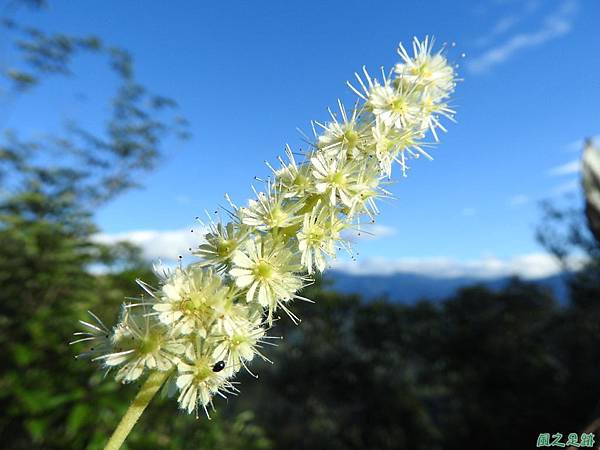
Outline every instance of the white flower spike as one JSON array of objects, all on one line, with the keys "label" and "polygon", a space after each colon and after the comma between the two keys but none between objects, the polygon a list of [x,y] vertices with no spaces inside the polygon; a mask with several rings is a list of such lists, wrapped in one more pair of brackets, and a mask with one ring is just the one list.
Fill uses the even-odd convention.
[{"label": "white flower spike", "polygon": [[148,374],[147,383],[154,391],[167,380],[179,390],[178,403],[188,414],[202,409],[207,413],[215,395],[235,394],[237,390],[231,380],[242,367],[251,373],[248,365],[257,357],[268,360],[259,349],[272,338],[266,335],[281,308],[296,324],[299,320],[290,309],[294,299],[308,300],[298,293],[310,283],[315,272],[322,272],[339,248],[349,249],[349,243],[341,237],[344,230],[359,229],[364,217],[373,224],[378,214],[377,199],[392,197],[382,186],[391,175],[396,162],[404,176],[408,173],[410,160],[421,155],[431,158],[424,148],[438,141],[438,130],[446,131],[442,123],[443,118],[453,120],[454,114],[448,103],[456,84],[456,75],[443,50],[434,52],[432,39],[427,37],[422,41],[414,39],[412,56],[401,44],[398,51],[401,59],[387,75],[382,68],[380,79],[371,76],[365,68],[356,76],[358,87],[348,84],[360,98],[349,110],[338,100],[338,113],[330,112],[329,122],[313,122],[315,137],[307,151],[295,153],[286,145],[286,160],[279,158],[281,167],[276,169],[269,165],[273,175],[265,183],[265,189],[245,207],[237,208],[228,197],[230,222],[210,223],[203,241],[194,252],[201,260],[187,268],[172,270],[157,267],[159,285],[156,289],[143,282],[138,282],[148,296],[124,306],[120,322],[110,331],[93,313],[94,323],[81,321],[87,331],[76,333],[74,344],[87,344],[89,348],[80,355],[101,363],[105,369],[117,369],[116,378],[122,382],[130,382]]}]

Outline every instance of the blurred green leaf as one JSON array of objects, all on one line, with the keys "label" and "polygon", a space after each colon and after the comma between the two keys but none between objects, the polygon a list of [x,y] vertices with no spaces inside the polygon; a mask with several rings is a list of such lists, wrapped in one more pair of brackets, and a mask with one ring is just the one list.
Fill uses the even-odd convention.
[{"label": "blurred green leaf", "polygon": [[86,404],[76,404],[73,408],[68,416],[67,421],[67,425],[66,429],[68,437],[72,438],[74,436],[83,428],[90,415],[92,412],[90,405]]}]

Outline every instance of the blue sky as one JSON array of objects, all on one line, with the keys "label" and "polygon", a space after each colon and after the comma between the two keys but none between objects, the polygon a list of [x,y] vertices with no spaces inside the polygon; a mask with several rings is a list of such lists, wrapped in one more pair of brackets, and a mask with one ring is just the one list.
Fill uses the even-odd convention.
[{"label": "blue sky", "polygon": [[[130,236],[148,248],[148,256],[167,256],[192,242],[184,231],[194,224],[194,217],[223,203],[224,191],[240,204],[250,197],[252,177],[268,174],[263,160],[274,161],[287,142],[295,148],[301,143],[296,127],[308,130],[310,119],[326,120],[326,106],[333,106],[338,97],[350,103],[355,97],[344,84],[363,64],[372,70],[395,63],[397,42],[409,43],[413,36],[435,35],[437,42],[457,42],[450,55],[460,66],[461,81],[453,101],[459,123],[451,124],[433,153],[435,161],[415,160],[410,175],[391,188],[397,199],[382,204],[380,238],[356,243],[364,265],[396,262],[400,268],[434,264],[469,263],[472,271],[478,264],[530,266],[549,263],[535,258],[541,250],[534,240],[534,230],[540,219],[539,200],[578,192],[577,160],[581,138],[600,134],[600,35],[597,31],[600,3],[589,0],[402,1],[370,4],[357,1],[170,2],[112,1],[53,2],[45,13],[22,12],[16,17],[40,28],[78,34],[94,34],[130,50],[136,58],[138,78],[156,92],[175,98],[191,124],[192,140],[170,146],[156,171],[143,178],[144,189],[129,192],[98,211],[96,219],[107,239]],[[33,134],[57,125],[71,115],[92,123],[99,121],[102,108],[82,110],[65,80],[55,80],[28,97],[3,105],[2,123]],[[88,60],[79,60],[75,88],[93,87],[92,99],[109,93],[111,82]]]}]

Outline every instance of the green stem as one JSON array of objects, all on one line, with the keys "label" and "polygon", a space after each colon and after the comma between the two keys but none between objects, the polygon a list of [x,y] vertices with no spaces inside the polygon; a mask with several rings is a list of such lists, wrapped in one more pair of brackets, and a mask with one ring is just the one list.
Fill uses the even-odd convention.
[{"label": "green stem", "polygon": [[150,374],[121,420],[104,449],[105,450],[116,450],[120,449],[123,443],[131,431],[137,421],[156,393],[160,388],[171,373],[168,371],[161,372],[157,371]]}]

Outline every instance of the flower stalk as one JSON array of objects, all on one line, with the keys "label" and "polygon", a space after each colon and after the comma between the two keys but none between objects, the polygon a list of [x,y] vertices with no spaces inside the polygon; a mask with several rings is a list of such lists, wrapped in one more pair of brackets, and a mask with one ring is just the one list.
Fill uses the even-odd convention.
[{"label": "flower stalk", "polygon": [[125,440],[155,395],[167,379],[170,374],[169,372],[163,372],[157,371],[151,373],[140,389],[136,396],[107,443],[104,450],[116,450],[120,449]]}]

